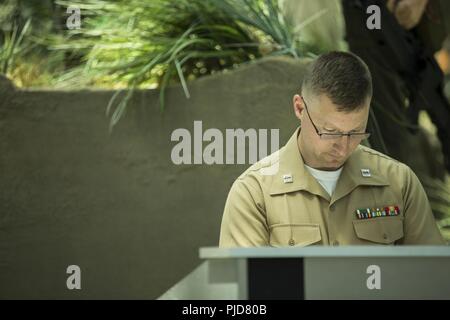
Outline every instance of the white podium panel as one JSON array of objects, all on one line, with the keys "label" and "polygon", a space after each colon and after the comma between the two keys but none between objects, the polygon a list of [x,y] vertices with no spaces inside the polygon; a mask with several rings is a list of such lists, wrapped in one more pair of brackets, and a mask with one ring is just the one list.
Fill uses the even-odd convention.
[{"label": "white podium panel", "polygon": [[202,265],[163,295],[159,299],[314,299],[450,299],[450,246],[431,246],[375,247],[354,246],[350,247],[260,248],[236,248],[232,249],[214,248],[200,248],[200,258],[207,260]]}]

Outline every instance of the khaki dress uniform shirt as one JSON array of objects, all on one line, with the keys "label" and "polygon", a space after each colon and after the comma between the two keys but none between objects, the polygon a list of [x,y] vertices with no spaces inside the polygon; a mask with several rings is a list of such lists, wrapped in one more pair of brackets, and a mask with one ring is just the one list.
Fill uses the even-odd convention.
[{"label": "khaki dress uniform shirt", "polygon": [[408,166],[370,148],[359,145],[345,163],[334,192],[331,197],[306,169],[297,142],[300,126],[282,149],[249,167],[232,185],[224,209],[219,242],[220,247],[292,246],[323,245],[372,245],[414,244],[426,245],[445,244],[432,214],[428,200],[423,188],[417,177]]}]

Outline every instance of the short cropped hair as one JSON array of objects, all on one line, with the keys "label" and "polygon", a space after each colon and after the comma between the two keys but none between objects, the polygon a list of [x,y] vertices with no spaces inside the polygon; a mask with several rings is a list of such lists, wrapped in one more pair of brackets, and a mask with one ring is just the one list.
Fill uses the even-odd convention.
[{"label": "short cropped hair", "polygon": [[303,94],[307,93],[318,96],[324,93],[334,104],[338,106],[338,111],[350,112],[359,109],[363,106],[367,99],[372,97],[372,80],[369,68],[362,59],[352,53],[346,52],[333,51],[321,55],[309,66],[302,83],[302,90]]}]

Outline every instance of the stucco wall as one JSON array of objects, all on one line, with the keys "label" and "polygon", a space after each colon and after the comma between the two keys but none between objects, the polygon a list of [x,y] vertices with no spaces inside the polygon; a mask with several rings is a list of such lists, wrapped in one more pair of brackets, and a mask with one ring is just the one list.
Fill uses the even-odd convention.
[{"label": "stucco wall", "polygon": [[[198,264],[198,247],[217,245],[223,205],[232,182],[248,165],[173,165],[170,156],[175,143],[170,140],[171,133],[178,128],[188,128],[192,133],[194,120],[202,120],[203,129],[217,128],[224,132],[226,128],[280,128],[280,145],[284,144],[298,124],[292,110],[292,96],[299,88],[305,63],[284,58],[271,58],[235,71],[198,80],[189,84],[191,99],[186,99],[181,87],[171,87],[167,93],[165,111],[161,114],[158,104],[158,92],[154,90],[136,92],[126,115],[110,135],[104,109],[113,91],[16,91],[4,81],[0,82],[0,298],[156,298]],[[81,290],[66,289],[66,267],[73,264],[81,266]]]}]

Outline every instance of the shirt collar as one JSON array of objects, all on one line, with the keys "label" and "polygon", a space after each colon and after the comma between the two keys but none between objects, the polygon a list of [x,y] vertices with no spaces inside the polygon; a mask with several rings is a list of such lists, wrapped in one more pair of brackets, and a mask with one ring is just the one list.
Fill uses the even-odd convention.
[{"label": "shirt collar", "polygon": [[[286,144],[279,152],[279,165],[278,170],[274,175],[270,189],[270,195],[274,195],[281,194],[303,190],[321,197],[332,203],[340,199],[348,194],[358,186],[362,185],[375,186],[384,186],[389,185],[387,179],[382,176],[368,157],[364,157],[364,147],[359,145],[347,160],[344,165],[335,190],[331,198],[328,194],[312,175],[305,168],[303,159],[299,150],[297,140],[300,130],[299,126]],[[371,176],[363,176],[361,169],[369,169]],[[286,182],[285,177],[291,175],[290,182]]]}]

